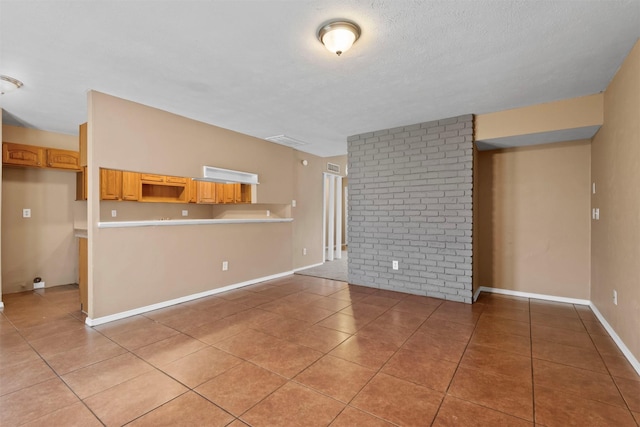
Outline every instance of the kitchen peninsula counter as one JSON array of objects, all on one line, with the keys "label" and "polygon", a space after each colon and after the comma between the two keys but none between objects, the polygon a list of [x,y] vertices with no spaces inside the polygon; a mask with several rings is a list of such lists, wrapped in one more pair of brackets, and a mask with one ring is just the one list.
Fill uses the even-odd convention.
[{"label": "kitchen peninsula counter", "polygon": [[98,222],[98,228],[119,228],[136,227],[159,226],[172,226],[195,225],[235,224],[252,223],[279,223],[292,222],[294,218],[224,218],[220,219],[188,219],[166,220],[154,220],[132,221],[116,221]]}]

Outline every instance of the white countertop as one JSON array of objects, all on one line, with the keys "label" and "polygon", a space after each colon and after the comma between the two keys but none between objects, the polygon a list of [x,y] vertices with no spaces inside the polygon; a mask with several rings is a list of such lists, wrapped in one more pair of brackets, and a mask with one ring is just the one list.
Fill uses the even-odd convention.
[{"label": "white countertop", "polygon": [[191,219],[169,220],[156,220],[134,221],[120,221],[98,222],[98,228],[117,228],[134,227],[157,226],[170,226],[193,225],[224,224],[258,223],[275,223],[292,222],[293,218],[257,218],[253,219]]}]

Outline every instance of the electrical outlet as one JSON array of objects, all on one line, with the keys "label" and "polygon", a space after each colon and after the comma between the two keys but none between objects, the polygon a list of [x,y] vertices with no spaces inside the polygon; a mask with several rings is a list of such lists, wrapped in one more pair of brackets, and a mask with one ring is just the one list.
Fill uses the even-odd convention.
[{"label": "electrical outlet", "polygon": [[41,282],[34,282],[33,285],[33,289],[41,289],[45,288],[45,282],[43,281],[39,281]]},{"label": "electrical outlet", "polygon": [[183,217],[187,217],[188,215],[188,210],[182,210],[182,215]]},{"label": "electrical outlet", "polygon": [[303,255],[307,255],[307,248],[303,248]]},{"label": "electrical outlet", "polygon": [[292,200],[292,204],[291,202],[292,207],[294,207],[295,209],[296,205],[296,200]]},{"label": "electrical outlet", "polygon": [[23,209],[23,215],[22,213],[23,218],[30,218],[31,216],[31,209],[26,208],[28,209]]},{"label": "electrical outlet", "polygon": [[617,291],[615,290],[613,290],[613,301],[614,305],[618,305],[618,300]]},{"label": "electrical outlet", "polygon": [[228,261],[223,261],[222,264],[222,271],[227,271],[228,269]]},{"label": "electrical outlet", "polygon": [[111,210],[111,217],[115,218],[116,216],[117,218],[117,210]]},{"label": "electrical outlet", "polygon": [[392,263],[392,269],[394,270],[398,270],[399,268],[399,264],[397,260],[393,260]]},{"label": "electrical outlet", "polygon": [[269,217],[270,217],[270,210],[267,210],[266,212],[266,216]]}]

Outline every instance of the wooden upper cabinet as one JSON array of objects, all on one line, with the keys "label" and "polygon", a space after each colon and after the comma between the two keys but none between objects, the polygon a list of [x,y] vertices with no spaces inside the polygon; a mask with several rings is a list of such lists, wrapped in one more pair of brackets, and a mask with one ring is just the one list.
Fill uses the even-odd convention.
[{"label": "wooden upper cabinet", "polygon": [[66,150],[29,145],[11,143],[5,142],[3,145],[3,165],[9,165],[44,168],[67,169],[65,170],[81,171],[79,151]]},{"label": "wooden upper cabinet", "polygon": [[216,203],[221,204],[225,203],[224,189],[226,184],[220,183],[215,183],[216,189]]},{"label": "wooden upper cabinet", "polygon": [[236,193],[235,190],[235,186],[240,184],[224,184],[224,203],[228,204],[231,203],[235,203],[235,197]]},{"label": "wooden upper cabinet", "polygon": [[119,170],[104,169],[100,168],[100,200],[122,200],[122,179],[123,173]]},{"label": "wooden upper cabinet", "polygon": [[182,186],[187,185],[187,178],[183,177],[169,176],[153,174],[141,173],[140,175],[140,179],[142,183],[151,184],[156,184],[173,185]]},{"label": "wooden upper cabinet", "polygon": [[216,194],[216,183],[209,182],[203,181],[197,181],[197,203],[202,204],[213,204],[217,203]]},{"label": "wooden upper cabinet", "polygon": [[44,159],[45,149],[42,147],[10,143],[3,143],[3,164],[36,167],[42,167]]},{"label": "wooden upper cabinet", "polygon": [[187,184],[187,178],[183,177],[169,176],[165,176],[165,183],[170,184],[178,184],[180,185]]},{"label": "wooden upper cabinet", "polygon": [[79,152],[75,151],[48,148],[46,151],[47,153],[47,167],[62,169],[80,170],[80,163]]},{"label": "wooden upper cabinet", "polygon": [[197,203],[197,183],[199,182],[194,180],[190,178],[188,180],[188,187],[187,185],[188,192],[187,199],[188,203]]},{"label": "wooden upper cabinet", "polygon": [[161,175],[142,173],[140,173],[140,179],[142,183],[164,183],[165,179],[165,176]]},{"label": "wooden upper cabinet", "polygon": [[248,184],[242,184],[241,187],[240,192],[241,190],[241,196],[239,202],[242,203],[251,203],[252,201],[252,186]]},{"label": "wooden upper cabinet", "polygon": [[87,187],[88,189],[87,180],[87,168],[85,165],[80,172],[79,170],[76,174],[76,200],[79,201],[88,199],[87,194]]},{"label": "wooden upper cabinet", "polygon": [[140,198],[141,189],[141,185],[140,174],[136,172],[132,172],[122,171],[122,200],[131,201],[138,201]]}]

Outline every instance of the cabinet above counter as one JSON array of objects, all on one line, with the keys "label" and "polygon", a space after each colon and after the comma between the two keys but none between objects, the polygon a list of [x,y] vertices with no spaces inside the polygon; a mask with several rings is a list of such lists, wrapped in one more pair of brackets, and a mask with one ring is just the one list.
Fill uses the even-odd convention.
[{"label": "cabinet above counter", "polygon": [[62,169],[64,170],[81,171],[79,152],[54,148],[3,142],[2,147],[2,164],[6,166],[14,166],[38,168]]}]

